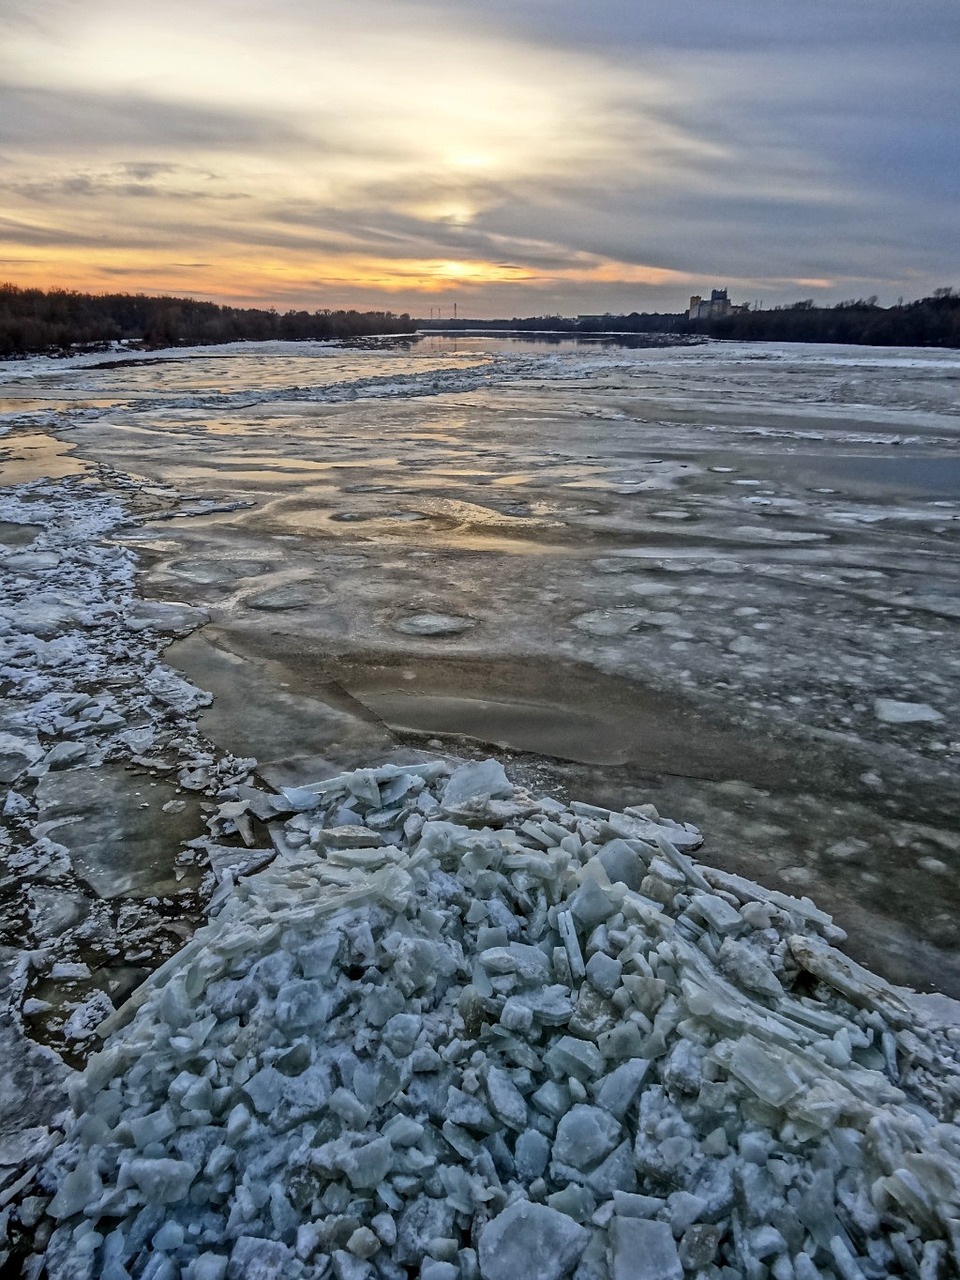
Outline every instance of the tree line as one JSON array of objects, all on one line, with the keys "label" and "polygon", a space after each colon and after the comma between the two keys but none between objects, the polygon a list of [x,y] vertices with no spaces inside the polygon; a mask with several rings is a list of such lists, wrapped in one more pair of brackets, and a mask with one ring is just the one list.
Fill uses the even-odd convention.
[{"label": "tree line", "polygon": [[429,329],[453,332],[496,332],[587,335],[616,333],[657,334],[690,332],[685,313],[633,313],[627,314],[612,314],[566,317],[554,314],[486,320],[463,319],[416,320],[417,329]]},{"label": "tree line", "polygon": [[885,346],[913,346],[960,347],[960,292],[950,288],[940,288],[928,297],[884,308],[878,305],[876,297],[845,301],[830,307],[818,307],[809,299],[769,310],[737,310],[724,317],[690,323],[692,331],[723,339],[854,344]]},{"label": "tree line", "polygon": [[930,296],[884,308],[872,297],[844,301],[830,307],[816,306],[811,298],[771,309],[736,308],[727,316],[691,321],[686,312],[585,315],[574,317],[543,315],[492,320],[452,319],[429,321],[385,311],[323,310],[316,311],[239,308],[186,298],[122,293],[97,295],[61,289],[43,290],[0,283],[0,358],[31,353],[56,353],[123,340],[146,348],[244,341],[327,339],[410,333],[426,328],[450,332],[502,331],[574,335],[611,334],[654,334],[739,340],[951,347],[960,348],[960,290],[937,288]]},{"label": "tree line", "polygon": [[446,331],[506,331],[582,335],[614,333],[689,335],[741,341],[779,341],[875,345],[960,347],[960,291],[945,287],[935,290],[930,296],[884,308],[878,304],[876,296],[847,300],[828,307],[815,305],[812,298],[768,309],[733,309],[727,316],[690,321],[687,313],[629,313],[566,317],[551,315],[486,321],[469,319],[417,320],[417,327]]},{"label": "tree line", "polygon": [[415,327],[409,316],[383,311],[365,312],[337,310],[292,310],[280,313],[273,309],[240,308],[180,297],[122,293],[97,295],[61,289],[44,290],[0,283],[0,356],[7,357],[31,353],[55,353],[122,340],[148,348],[244,341],[326,339],[412,333]]}]

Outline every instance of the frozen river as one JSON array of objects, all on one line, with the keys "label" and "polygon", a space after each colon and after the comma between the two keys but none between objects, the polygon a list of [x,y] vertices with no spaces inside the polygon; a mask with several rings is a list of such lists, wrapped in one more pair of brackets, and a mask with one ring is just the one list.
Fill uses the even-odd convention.
[{"label": "frozen river", "polygon": [[[849,932],[851,952],[891,978],[960,994],[960,831],[957,778],[960,748],[960,352],[724,344],[654,348],[490,338],[425,337],[360,346],[251,345],[135,357],[0,365],[0,485],[75,475],[121,491],[132,518],[114,537],[138,554],[144,595],[202,607],[211,621],[168,649],[165,659],[214,697],[199,726],[220,751],[257,757],[262,777],[277,786],[383,758],[400,744],[497,754],[540,786],[613,808],[644,801],[703,830],[705,861],[816,900]],[[0,536],[14,546],[23,526],[7,524]]]}]

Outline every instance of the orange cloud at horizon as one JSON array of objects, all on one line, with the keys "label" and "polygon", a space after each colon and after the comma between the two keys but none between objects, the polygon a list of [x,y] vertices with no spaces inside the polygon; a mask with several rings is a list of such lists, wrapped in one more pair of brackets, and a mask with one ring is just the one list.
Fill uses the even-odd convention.
[{"label": "orange cloud at horizon", "polygon": [[535,293],[571,285],[686,286],[697,282],[685,273],[658,267],[599,260],[548,271],[517,264],[435,258],[388,259],[350,255],[328,258],[302,256],[302,260],[267,254],[255,257],[239,253],[208,262],[181,263],[170,260],[169,251],[130,252],[119,248],[82,249],[38,248],[22,259],[4,256],[0,239],[0,278],[21,287],[60,288],[96,293],[129,292],[166,293],[212,300],[226,304],[316,308],[352,306],[351,297],[383,294],[388,308],[415,312],[418,300],[433,301],[456,290],[469,302],[470,296],[496,285],[524,285]]}]

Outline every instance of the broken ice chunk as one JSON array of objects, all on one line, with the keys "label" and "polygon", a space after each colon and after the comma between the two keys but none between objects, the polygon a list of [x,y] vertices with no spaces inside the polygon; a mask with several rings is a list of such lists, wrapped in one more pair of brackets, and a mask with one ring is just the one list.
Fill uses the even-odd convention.
[{"label": "broken ice chunk", "polygon": [[590,931],[610,917],[618,907],[618,901],[592,878],[588,878],[581,885],[567,904],[573,917],[584,930]]},{"label": "broken ice chunk", "polygon": [[143,678],[143,685],[150,694],[161,703],[185,714],[204,706],[208,706],[212,701],[212,694],[198,689],[169,669],[158,665],[153,667]]},{"label": "broken ice chunk", "polygon": [[778,1060],[774,1057],[752,1036],[746,1035],[737,1041],[729,1062],[730,1071],[758,1097],[773,1106],[781,1107],[799,1091],[799,1085]]},{"label": "broken ice chunk", "polygon": [[380,847],[381,839],[377,833],[363,826],[350,824],[325,828],[314,827],[311,831],[311,843],[322,851],[367,849]]},{"label": "broken ice chunk", "polygon": [[580,1104],[573,1107],[559,1122],[553,1149],[554,1160],[577,1169],[585,1170],[591,1168],[611,1152],[621,1138],[621,1129],[619,1121],[603,1108]]},{"label": "broken ice chunk", "polygon": [[460,1280],[461,1274],[459,1267],[448,1261],[426,1258],[421,1266],[420,1280]]},{"label": "broken ice chunk", "polygon": [[252,1236],[241,1235],[237,1239],[230,1256],[229,1274],[237,1276],[255,1276],[260,1280],[281,1280],[289,1271],[291,1256],[291,1249],[281,1242]]},{"label": "broken ice chunk", "polygon": [[596,1089],[595,1098],[598,1105],[621,1121],[638,1095],[649,1067],[649,1061],[641,1058],[634,1058],[624,1063],[602,1079]]},{"label": "broken ice chunk", "polygon": [[544,1056],[543,1061],[550,1071],[557,1076],[562,1077],[572,1076],[581,1080],[587,1080],[600,1074],[603,1069],[605,1060],[598,1048],[594,1045],[570,1036],[563,1036]]},{"label": "broken ice chunk", "polygon": [[522,1132],[517,1139],[514,1157],[517,1175],[528,1184],[543,1174],[549,1161],[550,1145],[546,1137],[535,1129]]},{"label": "broken ice chunk", "polygon": [[312,810],[318,807],[320,803],[320,798],[316,791],[307,787],[283,787],[281,791],[290,808],[298,812],[304,812]]},{"label": "broken ice chunk", "polygon": [[597,991],[606,996],[612,996],[619,985],[622,972],[622,966],[620,962],[601,951],[597,951],[590,959],[585,966],[586,977]]},{"label": "broken ice chunk", "polygon": [[60,742],[53,746],[43,759],[42,763],[50,772],[66,769],[86,756],[87,749],[82,743],[74,742]]},{"label": "broken ice chunk", "polygon": [[549,1080],[532,1094],[532,1102],[542,1113],[556,1120],[568,1110],[570,1105],[570,1094],[568,1088],[557,1080]]},{"label": "broken ice chunk", "polygon": [[539,948],[519,943],[510,943],[508,947],[495,947],[482,951],[479,957],[480,964],[488,973],[496,975],[516,974],[522,981],[539,984],[545,983],[550,978],[550,960]]},{"label": "broken ice chunk", "polygon": [[578,982],[584,977],[585,969],[583,958],[573,918],[569,911],[557,911],[557,925],[566,954],[571,976],[574,982]]},{"label": "broken ice chunk", "polygon": [[505,1124],[516,1130],[524,1130],[528,1122],[527,1105],[522,1095],[506,1071],[492,1065],[487,1072],[486,1085],[490,1108],[494,1115]]},{"label": "broken ice chunk", "polygon": [[944,718],[943,714],[928,704],[882,698],[877,698],[874,702],[874,713],[877,719],[884,723],[895,724],[940,723]]},{"label": "broken ice chunk", "polygon": [[444,1116],[454,1124],[469,1129],[477,1129],[486,1133],[493,1133],[497,1128],[497,1124],[487,1107],[478,1099],[451,1085],[448,1090]]},{"label": "broken ice chunk", "polygon": [[379,809],[381,805],[381,795],[376,770],[360,768],[348,775],[347,784],[347,792],[360,802],[361,807],[365,806],[374,809]]},{"label": "broken ice chunk", "polygon": [[665,1200],[661,1198],[638,1194],[614,1191],[612,1198],[615,1212],[619,1217],[653,1219],[665,1207]]},{"label": "broken ice chunk", "polygon": [[744,928],[744,921],[739,911],[718,895],[706,893],[692,894],[691,903],[691,910],[698,915],[712,928],[721,935],[740,931]]},{"label": "broken ice chunk", "polygon": [[649,1038],[644,1036],[634,1021],[628,1021],[599,1034],[597,1038],[597,1046],[605,1059],[617,1061],[640,1058],[643,1054]]},{"label": "broken ice chunk", "polygon": [[389,1138],[381,1137],[363,1145],[341,1153],[338,1159],[339,1166],[354,1189],[373,1189],[386,1177],[391,1167],[393,1158],[393,1148]]},{"label": "broken ice chunk", "polygon": [[669,862],[681,872],[690,884],[708,894],[712,894],[712,887],[702,874],[694,865],[688,857],[683,853],[661,833],[657,833],[657,843],[659,848]]},{"label": "broken ice chunk", "polygon": [[614,1216],[609,1230],[612,1280],[682,1280],[683,1272],[672,1230],[668,1223],[640,1218]]},{"label": "broken ice chunk", "polygon": [[330,1096],[328,1103],[329,1109],[351,1128],[363,1128],[370,1116],[370,1108],[365,1106],[348,1090],[342,1087],[335,1090]]},{"label": "broken ice chunk", "polygon": [[342,940],[341,935],[337,933],[327,933],[299,948],[298,957],[305,978],[321,978],[329,972],[336,958]]},{"label": "broken ice chunk", "polygon": [[546,1203],[550,1208],[566,1215],[577,1222],[584,1223],[595,1213],[597,1203],[595,1195],[586,1187],[570,1181],[562,1190],[547,1196]]},{"label": "broken ice chunk", "polygon": [[294,980],[283,985],[277,994],[275,1014],[278,1025],[286,1029],[299,1029],[320,1025],[327,1021],[331,1002],[321,983],[315,980]]},{"label": "broken ice chunk", "polygon": [[892,987],[845,955],[816,938],[794,934],[787,939],[791,954],[800,966],[840,992],[861,1008],[880,1009],[886,1019],[898,1025],[912,1025],[916,1015],[915,1011]]},{"label": "broken ice chunk", "polygon": [[625,884],[631,890],[638,891],[646,870],[644,862],[639,855],[625,840],[617,838],[606,843],[597,856],[598,860],[603,866],[611,882],[619,882]]},{"label": "broken ice chunk", "polygon": [[384,1026],[382,1035],[384,1041],[394,1054],[400,1057],[406,1057],[411,1053],[421,1029],[422,1021],[419,1015],[399,1013],[389,1019]]},{"label": "broken ice chunk", "polygon": [[590,1233],[567,1215],[545,1205],[518,1200],[483,1226],[479,1238],[479,1259],[482,1280],[559,1280],[569,1274],[589,1241]]},{"label": "broken ice chunk", "polygon": [[574,1011],[574,1003],[568,989],[561,984],[553,984],[540,990],[526,991],[510,998],[504,1006],[504,1014],[508,1004],[522,1006],[529,1010],[533,1021],[543,1026],[559,1026],[568,1022]]},{"label": "broken ice chunk", "polygon": [[86,1205],[99,1199],[103,1189],[101,1180],[97,1172],[89,1163],[81,1161],[76,1168],[64,1177],[49,1207],[49,1212],[54,1218],[61,1219],[71,1217],[84,1209]]},{"label": "broken ice chunk", "polygon": [[632,1193],[636,1191],[637,1183],[637,1175],[633,1157],[632,1145],[630,1141],[624,1141],[617,1146],[590,1174],[587,1180],[589,1187],[603,1200],[608,1200],[616,1190],[622,1193]]},{"label": "broken ice chunk", "polygon": [[135,1158],[121,1165],[117,1185],[122,1190],[135,1184],[149,1204],[163,1204],[174,1203],[185,1198],[191,1184],[199,1172],[197,1166],[191,1163],[167,1158]]},{"label": "broken ice chunk", "polygon": [[258,1114],[268,1115],[277,1108],[282,1097],[286,1078],[272,1066],[268,1065],[257,1072],[246,1082],[244,1088]]},{"label": "broken ice chunk", "polygon": [[742,943],[735,942],[728,938],[724,942],[719,954],[719,966],[721,971],[747,990],[774,999],[782,997],[784,993],[782,985],[770,966],[755,952]]},{"label": "broken ice chunk", "polygon": [[514,788],[508,779],[502,765],[493,758],[480,762],[465,764],[456,770],[449,779],[441,796],[441,806],[447,810],[460,809],[480,805],[493,798],[513,796]]},{"label": "broken ice chunk", "polygon": [[530,1030],[533,1020],[533,1013],[529,1005],[523,1003],[515,997],[511,997],[505,1002],[500,1014],[500,1024],[508,1030],[525,1033]]},{"label": "broken ice chunk", "polygon": [[196,1256],[183,1272],[184,1280],[224,1280],[227,1274],[228,1260],[225,1256],[211,1252],[205,1252]]}]

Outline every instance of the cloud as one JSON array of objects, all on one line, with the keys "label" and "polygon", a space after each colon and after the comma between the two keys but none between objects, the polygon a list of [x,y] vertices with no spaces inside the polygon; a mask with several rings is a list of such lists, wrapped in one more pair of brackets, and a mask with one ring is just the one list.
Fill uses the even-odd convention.
[{"label": "cloud", "polygon": [[191,166],[167,163],[126,162],[100,168],[60,172],[48,166],[48,176],[41,178],[12,173],[7,182],[7,190],[32,202],[62,207],[65,200],[71,202],[77,199],[91,201],[122,198],[205,202],[244,199],[243,193],[223,189],[217,175]]},{"label": "cloud", "polygon": [[[0,84],[0,145],[10,150],[28,149],[32,153],[61,155],[79,147],[85,155],[168,147],[179,154],[208,151],[234,152],[263,147],[285,146],[300,137],[296,129],[284,121],[250,113],[225,104],[219,107],[201,106],[133,91],[113,92]],[[155,173],[166,161],[150,161]]]},{"label": "cloud", "polygon": [[33,280],[81,279],[98,271],[158,288],[196,287],[267,303],[294,298],[306,305],[375,300],[461,289],[489,313],[524,295],[576,310],[603,310],[611,300],[680,306],[690,280],[763,290],[769,302],[804,281],[825,297],[855,281],[886,283],[892,296],[943,282],[960,254],[959,79],[960,7],[952,0],[877,5],[875,0],[810,0],[790,6],[759,0],[607,0],[591,7],[575,0],[354,0],[347,6],[327,0],[208,0],[202,9],[182,0],[151,9],[121,0],[0,1],[0,143],[5,179],[0,201],[0,247]]},{"label": "cloud", "polygon": [[48,226],[0,216],[0,243],[34,246],[46,245],[53,247],[61,245],[68,247],[96,245],[97,241],[96,237],[82,233],[72,232],[59,226]]}]

